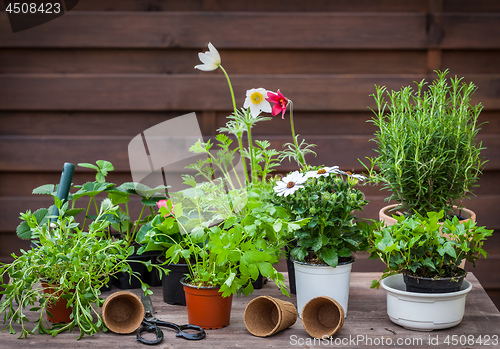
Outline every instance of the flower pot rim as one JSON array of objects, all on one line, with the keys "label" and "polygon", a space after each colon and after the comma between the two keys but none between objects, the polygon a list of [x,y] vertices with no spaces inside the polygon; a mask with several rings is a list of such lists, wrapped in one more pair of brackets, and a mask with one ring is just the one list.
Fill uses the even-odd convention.
[{"label": "flower pot rim", "polygon": [[446,280],[450,281],[453,279],[457,279],[464,278],[467,276],[468,272],[464,269],[459,267],[458,269],[462,270],[464,273],[463,275],[456,277],[449,277],[437,278],[423,277],[406,273],[404,271],[402,274],[407,276],[413,278],[425,281],[436,281],[441,280],[445,281]]},{"label": "flower pot rim", "polygon": [[[392,204],[384,206],[379,210],[379,218],[390,219],[395,221],[391,213],[388,212],[391,210],[400,207],[399,203],[395,204]],[[476,216],[475,212],[468,208],[464,207],[459,207],[455,205],[454,204],[453,209],[459,211],[463,212],[468,216],[463,220],[471,219],[474,221],[476,220]]]},{"label": "flower pot rim", "polygon": [[186,277],[185,277],[180,280],[180,282],[181,284],[188,287],[196,289],[220,289],[221,286],[195,286],[187,283],[184,281],[188,278]]},{"label": "flower pot rim", "polygon": [[388,292],[392,292],[392,293],[409,297],[418,298],[447,298],[456,296],[460,296],[466,294],[470,292],[472,288],[472,284],[467,280],[464,279],[462,289],[458,291],[445,293],[430,293],[410,292],[401,290],[387,285],[387,281],[397,278],[403,278],[403,274],[395,274],[397,275],[392,275],[382,280],[381,283],[382,287]]},{"label": "flower pot rim", "polygon": [[[297,264],[310,266],[321,267],[325,267],[334,268],[327,264],[315,264],[306,262],[298,261],[292,258],[291,257],[292,262]],[[355,258],[351,256],[351,260],[342,262],[339,262],[337,266],[349,265],[355,262]]]}]

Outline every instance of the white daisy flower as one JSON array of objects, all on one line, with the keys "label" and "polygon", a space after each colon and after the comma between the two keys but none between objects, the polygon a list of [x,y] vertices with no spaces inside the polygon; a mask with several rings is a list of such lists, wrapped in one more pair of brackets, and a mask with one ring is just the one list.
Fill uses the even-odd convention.
[{"label": "white daisy flower", "polygon": [[334,173],[338,174],[343,171],[339,171],[339,166],[335,166],[331,167],[324,167],[317,170],[307,172],[306,175],[309,178],[314,177],[312,178],[327,177],[332,173]]},{"label": "white daisy flower", "polygon": [[246,94],[246,98],[244,104],[244,108],[250,108],[250,112],[252,117],[256,118],[260,113],[262,111],[267,113],[271,113],[272,109],[270,103],[266,99],[268,91],[263,88],[253,89],[247,90]]},{"label": "white daisy flower", "polygon": [[196,70],[197,69],[204,71],[211,71],[217,69],[221,63],[221,58],[219,53],[215,47],[210,43],[208,45],[209,51],[208,51],[204,53],[199,53],[198,55],[200,60],[203,64],[194,66]]},{"label": "white daisy flower", "polygon": [[304,186],[303,184],[307,181],[308,177],[298,171],[294,171],[276,183],[276,185],[274,188],[275,193],[279,196],[287,196],[293,193]]}]

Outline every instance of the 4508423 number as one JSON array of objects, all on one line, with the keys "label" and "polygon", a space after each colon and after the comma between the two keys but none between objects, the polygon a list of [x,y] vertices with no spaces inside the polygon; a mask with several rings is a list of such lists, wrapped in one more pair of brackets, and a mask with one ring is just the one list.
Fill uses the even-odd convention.
[{"label": "4508423 number", "polygon": [[444,340],[444,344],[454,346],[459,346],[471,345],[494,346],[496,347],[499,343],[499,335],[478,335],[480,336],[472,335],[447,335]]},{"label": "4508423 number", "polygon": [[5,12],[16,14],[53,14],[53,13],[57,14],[62,11],[61,4],[56,2],[54,3],[41,3],[41,4],[26,2],[18,2],[14,3],[8,3],[7,8],[6,6]]}]

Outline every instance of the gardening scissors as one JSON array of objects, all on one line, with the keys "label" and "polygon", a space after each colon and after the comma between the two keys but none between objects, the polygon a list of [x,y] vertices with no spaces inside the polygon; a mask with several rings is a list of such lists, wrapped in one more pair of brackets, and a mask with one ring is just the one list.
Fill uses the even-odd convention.
[{"label": "gardening scissors", "polygon": [[[143,303],[145,311],[145,316],[141,326],[137,331],[137,340],[142,343],[149,345],[154,345],[160,343],[163,339],[163,332],[159,327],[159,326],[171,328],[177,331],[176,337],[183,338],[189,340],[200,340],[205,338],[206,334],[205,330],[199,326],[187,324],[188,325],[179,325],[172,323],[159,320],[153,315],[154,313],[152,303],[150,297],[142,294],[141,297],[141,302]],[[153,340],[147,340],[142,337],[142,332],[155,332],[157,338]],[[183,332],[186,330],[194,330],[199,332],[197,333],[191,333]]]}]

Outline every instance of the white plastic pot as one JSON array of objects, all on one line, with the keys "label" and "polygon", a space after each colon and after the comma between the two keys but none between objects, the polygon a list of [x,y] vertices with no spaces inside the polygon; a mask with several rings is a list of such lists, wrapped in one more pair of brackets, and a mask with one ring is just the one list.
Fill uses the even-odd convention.
[{"label": "white plastic pot", "polygon": [[316,297],[325,296],[332,298],[338,302],[342,307],[344,311],[344,317],[346,317],[348,305],[350,278],[353,260],[344,264],[339,264],[336,268],[326,265],[319,265],[306,263],[302,262],[294,261],[296,289],[297,307],[300,318],[301,316],[303,307],[310,300]]},{"label": "white plastic pot", "polygon": [[425,293],[407,292],[402,274],[394,275],[382,280],[381,285],[387,292],[387,312],[391,321],[410,330],[425,331],[429,331],[448,328],[458,325],[463,319],[465,308],[466,295],[472,289],[472,285],[465,279],[460,291],[447,293]]}]

